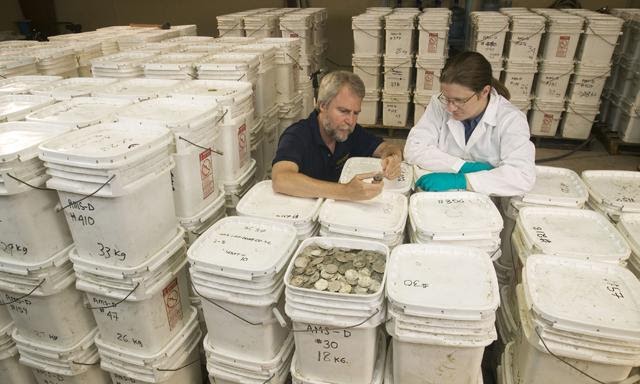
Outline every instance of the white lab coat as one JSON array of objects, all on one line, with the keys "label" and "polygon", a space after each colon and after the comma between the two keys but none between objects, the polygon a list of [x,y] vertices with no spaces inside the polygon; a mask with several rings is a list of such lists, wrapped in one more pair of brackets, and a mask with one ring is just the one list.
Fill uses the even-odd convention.
[{"label": "white lab coat", "polygon": [[524,114],[492,88],[489,103],[480,121],[465,144],[464,126],[461,121],[454,120],[441,102],[437,98],[437,94],[433,96],[423,115],[409,133],[404,150],[405,161],[433,172],[457,173],[466,161],[490,163],[495,169],[467,174],[467,180],[473,190],[492,196],[510,196],[521,195],[531,190],[535,182],[535,148],[530,139],[529,127]]}]

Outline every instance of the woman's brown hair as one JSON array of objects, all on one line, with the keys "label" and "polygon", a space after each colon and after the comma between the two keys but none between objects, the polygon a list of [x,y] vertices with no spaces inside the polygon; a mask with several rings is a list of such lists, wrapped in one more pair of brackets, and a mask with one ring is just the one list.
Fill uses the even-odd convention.
[{"label": "woman's brown hair", "polygon": [[510,100],[510,93],[506,87],[498,80],[493,77],[491,65],[482,54],[470,51],[466,51],[458,54],[450,58],[447,62],[441,73],[440,82],[449,84],[454,83],[469,88],[475,92],[479,92],[487,85],[493,86],[500,95]]}]

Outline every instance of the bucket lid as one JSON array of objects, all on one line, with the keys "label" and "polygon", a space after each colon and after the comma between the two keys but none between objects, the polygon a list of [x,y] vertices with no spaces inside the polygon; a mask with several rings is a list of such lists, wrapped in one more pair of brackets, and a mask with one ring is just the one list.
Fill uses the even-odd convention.
[{"label": "bucket lid", "polygon": [[465,239],[492,238],[502,230],[503,222],[498,210],[487,195],[473,192],[461,191],[463,192],[422,192],[413,194],[410,198],[409,207],[409,213],[410,219],[417,231],[433,235],[434,240],[441,239]]},{"label": "bucket lid", "polygon": [[0,94],[19,94],[28,93],[30,89],[38,86],[62,79],[60,76],[50,76],[33,75],[29,76],[17,76],[4,79],[0,82]]},{"label": "bucket lid", "polygon": [[299,230],[305,230],[312,226],[317,219],[318,215],[323,198],[303,198],[284,195],[273,191],[271,180],[265,180],[256,184],[241,198],[236,207],[239,216],[246,216],[255,217],[278,221],[294,225]]},{"label": "bucket lid", "polygon": [[172,142],[173,136],[169,130],[161,127],[148,125],[140,126],[118,122],[94,125],[84,129],[66,133],[44,143],[40,146],[40,158],[44,161],[94,169],[112,169],[122,167],[135,162],[168,145]]},{"label": "bucket lid", "polygon": [[251,96],[252,92],[252,83],[245,81],[215,80],[192,80],[184,83],[171,94],[176,95],[187,95],[210,96],[215,98],[219,103],[230,104],[236,104]]},{"label": "bucket lid", "polygon": [[129,100],[110,98],[78,97],[72,99],[63,101],[41,109],[30,114],[25,118],[29,121],[56,124],[62,124],[75,126],[81,128],[102,122],[114,121],[114,113],[118,110],[131,104]]},{"label": "bucket lid", "polygon": [[640,341],[640,281],[626,268],[616,265],[541,255],[533,255],[527,259],[523,274],[524,278],[523,285],[527,300],[535,314],[552,323],[552,327],[568,330],[579,333],[600,334],[604,337],[608,335],[633,338]]},{"label": "bucket lid", "polygon": [[[345,163],[342,170],[339,181],[340,183],[345,184],[349,182],[354,176],[358,174],[379,171],[381,170],[381,160],[377,158],[367,157],[350,157]],[[406,194],[411,190],[413,183],[413,168],[408,164],[403,162],[400,167],[401,172],[397,179],[394,180],[384,179],[384,190],[388,192],[394,192]]]},{"label": "bucket lid", "polygon": [[356,201],[338,201],[329,199],[324,202],[319,213],[319,222],[331,232],[356,236],[368,237],[381,240],[388,234],[395,234],[403,232],[407,216],[407,197],[401,194],[383,191],[381,194],[370,200]]},{"label": "bucket lid", "polygon": [[388,267],[387,295],[390,300],[403,306],[405,313],[418,316],[442,318],[479,320],[487,314],[495,312],[499,304],[500,297],[497,279],[492,263],[484,252],[472,248],[462,247],[419,244],[401,244],[392,251]]},{"label": "bucket lid", "polygon": [[48,95],[57,99],[66,99],[81,96],[88,96],[93,91],[99,88],[116,82],[118,79],[104,78],[68,78],[49,83],[36,87],[30,91],[34,94],[41,94]]},{"label": "bucket lid", "polygon": [[544,166],[536,166],[536,181],[532,190],[526,193],[522,197],[522,202],[527,203],[545,205],[573,207],[580,207],[588,200],[588,192],[586,186],[575,172],[569,169],[556,167]]},{"label": "bucket lid", "polygon": [[250,280],[255,276],[275,274],[285,266],[288,261],[297,242],[295,228],[288,224],[247,217],[226,217],[214,224],[192,244],[188,251],[189,262],[194,265],[201,264],[217,274],[232,277],[243,280]]},{"label": "bucket lid", "polygon": [[597,202],[608,207],[624,212],[640,212],[640,172],[634,171],[617,171],[595,170],[588,170],[582,172],[581,176],[587,187],[591,198]]},{"label": "bucket lid", "polygon": [[33,111],[54,103],[56,100],[48,96],[26,95],[3,95],[0,92],[0,121],[5,121],[22,120],[25,116]]},{"label": "bucket lid", "polygon": [[136,97],[140,100],[142,100],[153,97],[158,97],[167,93],[175,88],[183,82],[181,80],[161,79],[134,78],[120,81],[116,83],[97,90],[92,93],[93,96],[114,97]]},{"label": "bucket lid", "polygon": [[519,212],[517,224],[525,248],[532,252],[550,255],[563,255],[576,258],[614,263],[622,262],[630,256],[630,249],[622,237],[612,224],[600,213],[588,210],[550,207],[523,207]]},{"label": "bucket lid", "polygon": [[69,126],[55,126],[40,123],[19,121],[17,122],[10,122],[0,123],[0,164],[15,161],[26,161],[38,157],[38,145],[50,139],[67,132],[74,130],[74,128]]},{"label": "bucket lid", "polygon": [[164,125],[170,129],[174,129],[186,127],[197,128],[192,126],[205,120],[215,119],[218,114],[218,106],[210,99],[194,96],[192,97],[165,97],[143,101],[132,105],[118,112],[117,116],[123,121],[137,122],[141,123],[150,122]]}]

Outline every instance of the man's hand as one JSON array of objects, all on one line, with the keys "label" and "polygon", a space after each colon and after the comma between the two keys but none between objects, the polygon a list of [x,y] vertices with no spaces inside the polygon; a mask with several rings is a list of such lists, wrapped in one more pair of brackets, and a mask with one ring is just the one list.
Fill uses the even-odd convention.
[{"label": "man's hand", "polygon": [[397,154],[392,154],[381,159],[381,164],[382,170],[385,177],[390,180],[393,180],[397,178],[401,175],[401,159]]},{"label": "man's hand", "polygon": [[347,195],[349,199],[354,201],[361,200],[368,200],[373,198],[380,194],[383,190],[384,182],[382,181],[378,183],[372,183],[364,182],[363,180],[371,178],[375,176],[377,172],[371,172],[356,175],[345,185],[347,190]]}]

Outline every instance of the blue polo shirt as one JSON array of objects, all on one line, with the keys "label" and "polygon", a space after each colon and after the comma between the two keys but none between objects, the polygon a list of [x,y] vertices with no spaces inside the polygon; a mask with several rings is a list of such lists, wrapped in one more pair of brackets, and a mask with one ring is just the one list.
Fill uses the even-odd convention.
[{"label": "blue polo shirt", "polygon": [[273,164],[282,161],[290,161],[298,164],[299,172],[315,179],[338,182],[344,163],[351,157],[370,157],[383,140],[368,132],[358,124],[345,142],[336,142],[333,155],[321,138],[318,121],[318,111],[313,111],[307,119],[301,120],[287,128],[280,137]]}]

